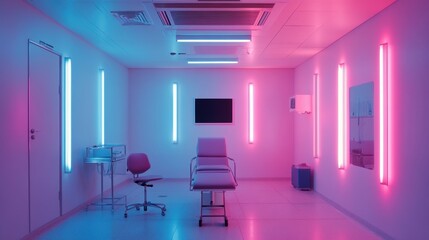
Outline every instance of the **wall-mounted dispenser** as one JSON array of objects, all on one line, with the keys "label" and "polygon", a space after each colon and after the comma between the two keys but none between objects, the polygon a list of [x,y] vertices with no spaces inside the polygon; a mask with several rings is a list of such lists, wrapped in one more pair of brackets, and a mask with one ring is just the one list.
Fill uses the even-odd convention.
[{"label": "wall-mounted dispenser", "polygon": [[296,96],[292,96],[289,101],[289,108],[291,112],[294,111],[301,114],[307,114],[311,113],[311,95],[294,95]]}]

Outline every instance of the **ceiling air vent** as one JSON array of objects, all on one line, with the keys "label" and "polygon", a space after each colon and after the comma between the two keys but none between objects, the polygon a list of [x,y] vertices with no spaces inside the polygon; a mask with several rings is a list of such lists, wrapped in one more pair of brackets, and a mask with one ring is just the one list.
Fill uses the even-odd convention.
[{"label": "ceiling air vent", "polygon": [[264,25],[268,18],[274,6],[274,3],[241,3],[237,1],[224,2],[209,1],[206,3],[201,3],[204,1],[196,3],[153,3],[163,24],[170,26],[208,26],[213,27],[220,26],[224,26],[232,28],[257,26],[256,27]]},{"label": "ceiling air vent", "polygon": [[164,26],[171,26],[171,22],[168,15],[166,11],[157,11],[159,17],[161,21]]},{"label": "ceiling air vent", "polygon": [[269,11],[263,11],[260,18],[259,17],[259,22],[258,20],[257,26],[263,26],[268,18],[271,12]]},{"label": "ceiling air vent", "polygon": [[145,11],[111,11],[112,15],[122,24],[120,25],[151,25],[152,23],[148,15]]}]

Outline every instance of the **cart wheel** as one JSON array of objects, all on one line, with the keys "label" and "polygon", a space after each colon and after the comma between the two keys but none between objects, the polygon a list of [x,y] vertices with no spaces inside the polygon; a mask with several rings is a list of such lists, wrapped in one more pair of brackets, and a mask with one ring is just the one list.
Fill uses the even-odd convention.
[{"label": "cart wheel", "polygon": [[199,227],[203,226],[202,225],[202,219],[200,219],[199,222]]},{"label": "cart wheel", "polygon": [[229,220],[225,219],[225,227],[229,226],[228,225],[228,221]]},{"label": "cart wheel", "polygon": [[127,218],[127,213],[124,213],[124,218]]}]

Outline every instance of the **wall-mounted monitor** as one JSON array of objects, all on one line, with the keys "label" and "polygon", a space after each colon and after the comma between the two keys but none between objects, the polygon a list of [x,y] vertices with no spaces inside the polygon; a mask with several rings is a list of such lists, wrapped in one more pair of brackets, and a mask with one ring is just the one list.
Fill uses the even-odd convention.
[{"label": "wall-mounted monitor", "polygon": [[195,98],[195,123],[233,123],[233,100],[230,98]]}]

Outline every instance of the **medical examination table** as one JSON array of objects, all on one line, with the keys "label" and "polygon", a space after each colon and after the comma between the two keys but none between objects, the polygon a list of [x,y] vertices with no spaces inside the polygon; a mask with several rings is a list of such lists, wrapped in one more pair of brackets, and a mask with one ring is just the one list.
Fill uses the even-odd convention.
[{"label": "medical examination table", "polygon": [[[225,226],[228,226],[228,220],[226,214],[225,192],[235,190],[237,185],[236,176],[236,167],[234,159],[227,156],[226,151],[226,143],[224,138],[199,138],[197,145],[197,156],[191,159],[190,168],[190,191],[200,191],[201,195],[200,212],[199,226],[202,226],[202,221],[204,217],[223,217]],[[222,201],[220,204],[216,204],[214,200],[215,194],[220,192],[222,195]],[[209,193],[211,199],[208,204],[204,199],[204,193]],[[222,214],[215,214],[214,211],[217,208],[222,210]]]}]

